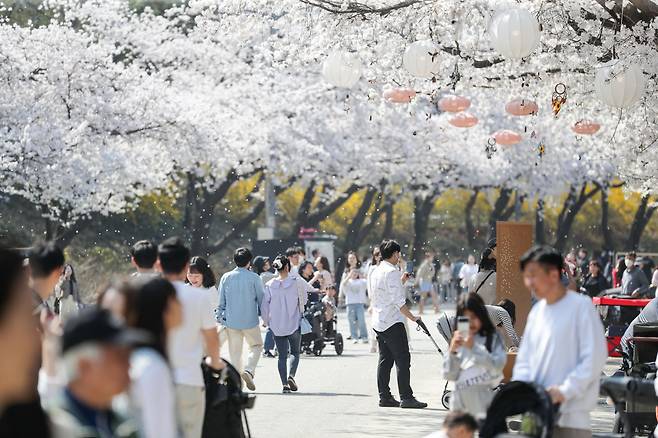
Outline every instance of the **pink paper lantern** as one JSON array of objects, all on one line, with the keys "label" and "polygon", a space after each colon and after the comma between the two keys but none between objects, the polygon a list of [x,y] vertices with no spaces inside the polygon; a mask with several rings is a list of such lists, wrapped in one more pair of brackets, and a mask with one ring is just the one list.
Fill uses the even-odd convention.
[{"label": "pink paper lantern", "polygon": [[384,91],[383,94],[384,99],[392,103],[409,103],[415,98],[416,94],[415,90],[407,88],[389,88]]},{"label": "pink paper lantern", "polygon": [[572,128],[573,132],[580,135],[591,135],[596,134],[600,130],[601,126],[600,124],[589,120],[579,120]]},{"label": "pink paper lantern", "polygon": [[460,128],[470,128],[478,124],[478,118],[467,112],[461,112],[451,117],[448,121],[451,125]]},{"label": "pink paper lantern", "polygon": [[531,100],[525,99],[516,99],[507,103],[505,108],[508,113],[517,116],[526,116],[536,114],[538,111],[538,107],[537,103]]},{"label": "pink paper lantern", "polygon": [[493,134],[493,138],[495,139],[497,144],[504,146],[511,146],[521,142],[522,138],[520,134],[510,130],[499,130]]},{"label": "pink paper lantern", "polygon": [[448,95],[443,97],[439,100],[438,105],[439,109],[445,112],[452,112],[454,113],[464,111],[470,107],[471,103],[470,99],[462,96],[454,95]]}]

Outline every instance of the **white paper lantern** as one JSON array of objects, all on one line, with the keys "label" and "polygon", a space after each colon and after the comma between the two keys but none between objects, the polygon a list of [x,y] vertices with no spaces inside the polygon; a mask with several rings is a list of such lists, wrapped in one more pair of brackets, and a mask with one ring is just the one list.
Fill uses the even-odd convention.
[{"label": "white paper lantern", "polygon": [[525,9],[521,8],[514,8],[498,13],[493,20],[490,29],[490,33],[491,43],[495,50],[508,59],[518,59],[523,58],[531,54],[539,44],[540,38],[540,26],[535,16]]},{"label": "white paper lantern", "polygon": [[611,107],[620,108],[627,108],[638,102],[644,94],[646,79],[641,69],[638,65],[634,64],[629,65],[626,69],[613,69],[614,65],[620,62],[615,60],[608,63],[601,67],[596,74],[595,85],[596,94],[600,100]]},{"label": "white paper lantern", "polygon": [[412,75],[419,78],[432,78],[439,70],[439,48],[430,40],[417,41],[409,45],[404,52],[403,61],[404,68]]},{"label": "white paper lantern", "polygon": [[347,88],[351,88],[357,83],[361,76],[361,63],[359,59],[355,54],[347,52],[333,52],[328,56],[323,65],[322,73],[325,80],[329,83],[337,87]]}]

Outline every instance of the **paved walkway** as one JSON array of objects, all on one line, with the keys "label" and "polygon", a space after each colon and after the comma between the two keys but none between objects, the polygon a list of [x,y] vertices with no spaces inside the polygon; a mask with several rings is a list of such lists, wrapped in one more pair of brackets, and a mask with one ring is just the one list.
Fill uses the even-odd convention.
[{"label": "paved walkway", "polygon": [[[405,410],[394,408],[379,408],[375,378],[376,374],[377,355],[369,352],[369,346],[361,344],[354,345],[347,340],[344,354],[338,357],[329,345],[321,357],[302,356],[296,380],[301,390],[296,394],[282,395],[276,365],[277,359],[261,358],[256,376],[257,396],[255,408],[247,413],[254,438],[305,438],[346,436],[355,437],[365,436],[390,437],[421,437],[439,429],[446,412],[440,402],[444,382],[441,375],[441,358],[425,334],[412,329],[412,387],[418,399],[429,403],[429,408],[422,410]],[[611,431],[614,411],[602,402],[593,416],[594,430],[599,431]],[[426,314],[424,319],[440,346],[448,347],[435,329],[435,316]],[[345,337],[349,334],[345,313],[340,313],[339,318],[339,329]],[[395,371],[390,385],[396,395]]]}]

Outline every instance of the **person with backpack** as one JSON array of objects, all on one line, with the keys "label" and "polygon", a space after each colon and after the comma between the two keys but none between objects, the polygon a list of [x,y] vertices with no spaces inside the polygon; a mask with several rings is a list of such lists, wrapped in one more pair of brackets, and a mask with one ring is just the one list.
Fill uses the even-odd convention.
[{"label": "person with backpack", "polygon": [[451,412],[457,410],[466,412],[476,417],[484,417],[494,395],[493,389],[502,379],[502,371],[506,362],[506,350],[502,341],[489,317],[487,309],[481,297],[473,291],[461,296],[457,307],[457,317],[467,317],[469,322],[469,330],[466,336],[457,329],[453,334],[450,345],[449,356],[444,362],[444,378],[455,383],[455,389],[450,399],[450,406]]}]

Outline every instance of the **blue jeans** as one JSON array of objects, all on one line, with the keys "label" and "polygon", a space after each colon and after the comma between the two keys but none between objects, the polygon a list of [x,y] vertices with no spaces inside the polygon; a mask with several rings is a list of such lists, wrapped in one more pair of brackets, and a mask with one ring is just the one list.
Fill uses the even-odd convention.
[{"label": "blue jeans", "polygon": [[[293,334],[286,336],[278,336],[274,335],[274,339],[278,352],[278,369],[281,381],[285,387],[287,384],[288,377],[294,377],[296,373],[299,364],[301,347],[301,332],[298,328]],[[290,371],[288,374],[288,355],[291,355]]]},{"label": "blue jeans", "polygon": [[347,305],[348,317],[350,328],[350,334],[353,339],[368,339],[368,335],[367,330],[365,319],[365,305],[361,303]]},{"label": "blue jeans", "polygon": [[267,352],[271,352],[272,348],[273,350],[275,346],[274,336],[272,330],[268,328],[265,336],[264,345],[264,351]]}]

